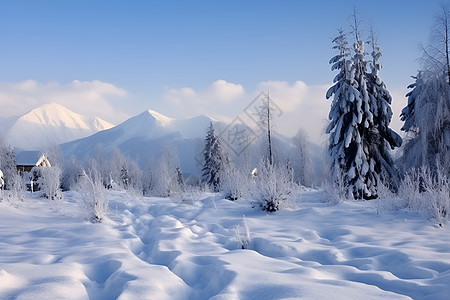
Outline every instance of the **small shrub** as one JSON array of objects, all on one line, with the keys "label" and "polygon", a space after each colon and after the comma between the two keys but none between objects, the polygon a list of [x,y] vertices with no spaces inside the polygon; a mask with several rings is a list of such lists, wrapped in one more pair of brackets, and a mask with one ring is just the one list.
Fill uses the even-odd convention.
[{"label": "small shrub", "polygon": [[243,224],[242,228],[239,224],[234,227],[234,237],[233,239],[237,242],[239,247],[242,249],[247,249],[250,244],[251,240],[250,230],[249,229],[245,216],[243,218]]},{"label": "small shrub", "polygon": [[345,176],[342,170],[335,170],[333,175],[329,176],[329,179],[324,183],[322,191],[323,194],[328,201],[336,204],[340,203],[348,199],[353,199],[352,193],[349,192],[348,185],[345,181]]}]

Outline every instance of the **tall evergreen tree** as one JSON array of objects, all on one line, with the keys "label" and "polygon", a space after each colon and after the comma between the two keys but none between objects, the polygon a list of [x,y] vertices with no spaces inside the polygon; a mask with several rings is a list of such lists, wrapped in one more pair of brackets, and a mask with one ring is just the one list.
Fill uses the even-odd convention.
[{"label": "tall evergreen tree", "polygon": [[377,197],[377,188],[380,181],[380,173],[386,173],[392,178],[394,171],[391,166],[393,162],[389,152],[388,146],[392,148],[401,145],[401,138],[388,127],[392,114],[390,107],[391,98],[383,83],[378,75],[381,65],[378,60],[381,55],[378,45],[373,42],[371,69],[368,68],[368,63],[365,59],[364,43],[360,38],[357,19],[354,15],[353,33],[355,38],[352,56],[343,30],[339,30],[339,34],[333,41],[338,54],[331,59],[332,70],[340,70],[334,80],[334,84],[327,92],[327,99],[334,95],[329,116],[330,122],[326,132],[330,134],[329,141],[329,155],[331,159],[332,174],[334,178],[343,178],[343,182],[347,188],[348,196],[352,196],[356,199],[372,199]]},{"label": "tall evergreen tree", "polygon": [[221,173],[225,166],[227,159],[222,150],[220,141],[219,137],[215,134],[215,130],[213,125],[211,121],[207,135],[205,139],[205,144],[203,152],[204,158],[204,165],[202,171],[202,182],[206,183],[206,184],[216,192],[220,191],[220,185],[221,181],[220,179]]},{"label": "tall evergreen tree", "polygon": [[334,84],[327,92],[326,98],[334,97],[329,115],[330,123],[327,128],[326,132],[330,134],[329,141],[329,154],[331,161],[331,166],[333,177],[337,178],[340,173],[343,173],[345,183],[348,188],[349,196],[359,199],[365,196],[372,196],[366,184],[366,180],[365,176],[369,170],[369,166],[364,148],[362,136],[364,132],[365,125],[369,126],[367,118],[364,114],[363,108],[367,105],[362,101],[367,100],[361,92],[364,91],[365,85],[364,77],[365,71],[365,67],[363,43],[357,39],[354,44],[354,56],[350,59],[350,51],[346,37],[343,31],[340,29],[338,37],[333,40],[334,46],[333,48],[338,50],[338,54],[331,59],[332,70],[339,70],[338,75],[334,79]]}]

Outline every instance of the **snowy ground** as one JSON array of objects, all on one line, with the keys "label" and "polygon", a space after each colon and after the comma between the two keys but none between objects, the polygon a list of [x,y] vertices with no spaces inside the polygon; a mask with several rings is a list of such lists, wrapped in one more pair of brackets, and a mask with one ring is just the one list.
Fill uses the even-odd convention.
[{"label": "snowy ground", "polygon": [[[335,205],[323,203],[319,192],[303,192],[298,198],[298,207],[269,214],[254,208],[244,200],[232,202],[212,194],[194,195],[197,200],[154,198],[135,199],[122,192],[111,192],[109,223],[93,224],[82,222],[79,217],[76,202],[79,195],[74,192],[65,193],[66,202],[61,213],[56,212],[45,199],[28,197],[25,203],[16,208],[6,203],[0,203],[0,299],[191,299],[279,299],[283,298],[324,299],[450,299],[450,224],[439,227],[416,214],[404,212],[377,214],[377,201],[351,202]],[[248,249],[242,250],[233,238],[235,225],[242,225],[245,214],[252,239]]]}]

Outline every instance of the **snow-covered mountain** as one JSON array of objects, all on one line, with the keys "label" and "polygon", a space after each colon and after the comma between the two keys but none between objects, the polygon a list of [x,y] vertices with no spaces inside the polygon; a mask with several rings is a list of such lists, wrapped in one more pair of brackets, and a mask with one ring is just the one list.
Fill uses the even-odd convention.
[{"label": "snow-covered mountain", "polygon": [[[186,174],[200,175],[202,164],[204,141],[210,122],[214,123],[216,134],[222,135],[222,147],[235,159],[239,162],[243,160],[257,167],[261,152],[259,145],[265,141],[265,135],[255,132],[250,138],[252,145],[249,149],[250,153],[243,157],[237,157],[240,153],[233,148],[227,148],[227,135],[236,131],[228,130],[227,124],[203,115],[185,119],[177,119],[171,118],[152,110],[147,110],[142,113],[133,117],[114,127],[85,138],[69,142],[61,145],[62,153],[67,157],[73,155],[79,160],[93,155],[98,147],[106,153],[110,153],[114,148],[118,148],[123,154],[137,161],[141,168],[145,167],[149,157],[158,158],[165,143],[173,146],[178,154],[182,171]],[[292,139],[276,133],[272,140],[280,161],[286,161],[292,153]],[[311,145],[313,150],[313,161],[320,161],[322,152],[318,146]],[[235,130],[240,131],[246,130],[241,123]],[[245,143],[242,147],[246,147]]]},{"label": "snow-covered mountain", "polygon": [[111,128],[114,125],[97,117],[89,117],[78,114],[56,103],[46,104],[34,109],[18,118],[9,129],[6,137],[9,143],[17,148],[28,150],[40,150],[52,144],[56,145],[89,136],[99,131]]},{"label": "snow-covered mountain", "polygon": [[192,174],[199,170],[195,158],[201,152],[203,145],[203,140],[206,134],[207,129],[211,121],[219,125],[220,123],[207,116],[199,116],[187,119],[174,119],[152,110],[147,110],[142,113],[129,119],[122,123],[112,128],[97,133],[89,137],[66,143],[61,145],[61,150],[66,157],[72,155],[79,159],[81,159],[94,153],[97,147],[101,147],[103,151],[109,152],[116,146],[123,154],[137,160],[139,165],[144,166],[149,156],[156,158],[159,157],[161,149],[164,144],[169,144],[175,147],[178,153],[181,165],[183,171]]}]

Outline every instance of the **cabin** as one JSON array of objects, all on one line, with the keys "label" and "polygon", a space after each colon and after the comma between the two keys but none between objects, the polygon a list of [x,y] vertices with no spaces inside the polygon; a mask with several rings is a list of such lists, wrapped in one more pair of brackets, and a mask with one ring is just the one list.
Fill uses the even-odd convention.
[{"label": "cabin", "polygon": [[32,168],[38,166],[36,167],[41,167],[45,166],[47,167],[51,167],[51,165],[49,161],[45,155],[38,151],[22,151],[17,155],[16,160],[16,164],[17,170],[21,173],[19,174],[23,174],[26,172],[31,172]]}]

